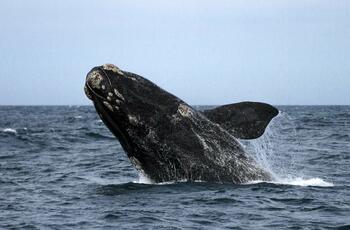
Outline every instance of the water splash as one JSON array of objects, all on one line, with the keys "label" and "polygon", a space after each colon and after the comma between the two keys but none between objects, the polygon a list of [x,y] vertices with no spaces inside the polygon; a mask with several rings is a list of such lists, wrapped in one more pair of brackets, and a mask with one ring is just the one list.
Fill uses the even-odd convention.
[{"label": "water splash", "polygon": [[[334,185],[319,178],[314,178],[309,176],[306,169],[301,169],[305,159],[301,150],[301,140],[298,135],[296,128],[295,122],[292,117],[285,113],[280,111],[279,115],[273,119],[262,137],[254,140],[242,141],[246,149],[262,167],[271,173],[274,179],[272,183],[305,186],[332,186]],[[260,181],[255,181],[251,183],[257,183]]]},{"label": "water splash", "polygon": [[134,181],[134,183],[145,184],[154,184],[154,182],[146,175],[140,172],[139,171],[139,176],[138,181]]},{"label": "water splash", "polygon": [[[251,140],[240,140],[240,141],[248,153],[250,153],[259,165],[271,173],[273,177],[273,181],[253,181],[246,184],[263,183],[268,183],[298,186],[308,186],[329,187],[334,186],[334,184],[317,177],[312,177],[304,167],[305,165],[305,157],[301,146],[301,139],[297,132],[296,125],[296,121],[286,113],[280,111],[279,115],[273,119],[265,131],[264,135],[257,139]],[[144,174],[140,173],[138,180],[133,183],[150,184],[168,184],[182,182],[186,182],[186,180],[182,181],[172,181],[161,183],[156,183],[154,182]]]}]

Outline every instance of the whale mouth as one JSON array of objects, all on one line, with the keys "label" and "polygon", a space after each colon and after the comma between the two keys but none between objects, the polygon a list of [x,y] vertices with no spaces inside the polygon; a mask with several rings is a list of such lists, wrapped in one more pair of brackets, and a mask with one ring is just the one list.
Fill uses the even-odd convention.
[{"label": "whale mouth", "polygon": [[120,124],[123,123],[123,117],[121,114],[117,114],[110,111],[110,110],[106,109],[105,105],[99,101],[94,101],[93,99],[93,103],[100,117],[103,122],[112,133],[116,136],[123,148],[127,150],[126,152],[129,154],[133,152],[132,143],[131,139],[126,131],[122,127]]}]

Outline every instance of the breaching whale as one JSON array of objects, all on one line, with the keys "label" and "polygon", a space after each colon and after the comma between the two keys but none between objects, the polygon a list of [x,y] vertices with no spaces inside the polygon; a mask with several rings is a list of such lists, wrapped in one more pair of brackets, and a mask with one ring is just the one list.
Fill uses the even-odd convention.
[{"label": "breaching whale", "polygon": [[94,67],[87,75],[84,89],[87,96],[93,103],[97,112],[104,123],[119,141],[131,162],[139,171],[155,182],[176,181],[201,181],[227,183],[242,183],[254,180],[271,180],[271,174],[260,167],[250,155],[246,153],[237,138],[246,139],[253,139],[261,136],[272,118],[278,114],[278,110],[272,106],[264,103],[252,102],[243,102],[221,106],[210,110],[198,111],[177,97],[159,87],[152,82],[136,74],[122,70],[111,64],[106,64],[102,66]]}]

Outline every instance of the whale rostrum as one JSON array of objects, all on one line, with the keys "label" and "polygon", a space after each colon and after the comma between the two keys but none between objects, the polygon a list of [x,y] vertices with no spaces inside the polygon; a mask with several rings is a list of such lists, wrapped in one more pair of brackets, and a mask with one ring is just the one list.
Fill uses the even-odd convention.
[{"label": "whale rostrum", "polygon": [[260,167],[249,154],[245,152],[242,146],[236,138],[247,139],[259,138],[264,132],[271,119],[278,114],[278,110],[269,104],[254,102],[243,102],[221,106],[210,110],[198,111],[179,98],[164,90],[152,82],[136,74],[122,70],[111,64],[95,67],[86,75],[85,92],[87,96],[93,103],[101,119],[108,128],[117,138],[134,167],[155,182],[176,181],[202,181],[226,183],[242,183],[254,180],[271,180],[271,174]]}]

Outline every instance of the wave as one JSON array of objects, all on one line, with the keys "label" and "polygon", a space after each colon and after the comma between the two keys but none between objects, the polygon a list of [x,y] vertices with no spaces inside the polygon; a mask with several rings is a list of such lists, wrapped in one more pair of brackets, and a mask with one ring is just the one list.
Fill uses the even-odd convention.
[{"label": "wave", "polygon": [[[314,178],[306,179],[299,177],[295,178],[283,179],[281,179],[273,181],[252,181],[244,184],[270,183],[280,185],[306,186],[325,187],[333,187],[334,185],[333,183],[322,180],[324,179],[318,178]],[[157,183],[153,181],[146,175],[140,173],[137,181],[133,181],[132,183],[143,184],[167,185],[171,184],[182,183],[186,183],[190,182],[188,180],[176,181],[169,181],[165,182]],[[203,181],[197,180],[199,181],[194,181],[191,183],[205,183],[207,182]]]},{"label": "wave", "polygon": [[[286,185],[306,187],[334,187],[334,184],[317,177],[308,179],[300,178],[289,179],[274,181],[260,181],[262,180],[248,182],[243,184],[244,185],[260,184],[260,183],[280,185]],[[132,181],[121,181],[117,180],[100,178],[96,177],[85,177],[83,178],[90,181],[90,182],[102,185],[122,185],[127,184],[154,185],[169,185],[176,184],[189,183],[190,182],[186,180],[180,181],[170,181],[157,183],[148,178],[144,176],[140,175],[138,180]],[[190,181],[195,184],[202,183],[208,183],[203,181]]]},{"label": "wave", "polygon": [[123,181],[116,179],[109,179],[93,176],[79,176],[80,179],[83,179],[89,181],[90,183],[102,185],[114,185],[130,183],[129,181]]},{"label": "wave", "polygon": [[112,136],[109,136],[94,132],[87,132],[84,134],[88,137],[90,137],[96,139],[116,139]]}]

